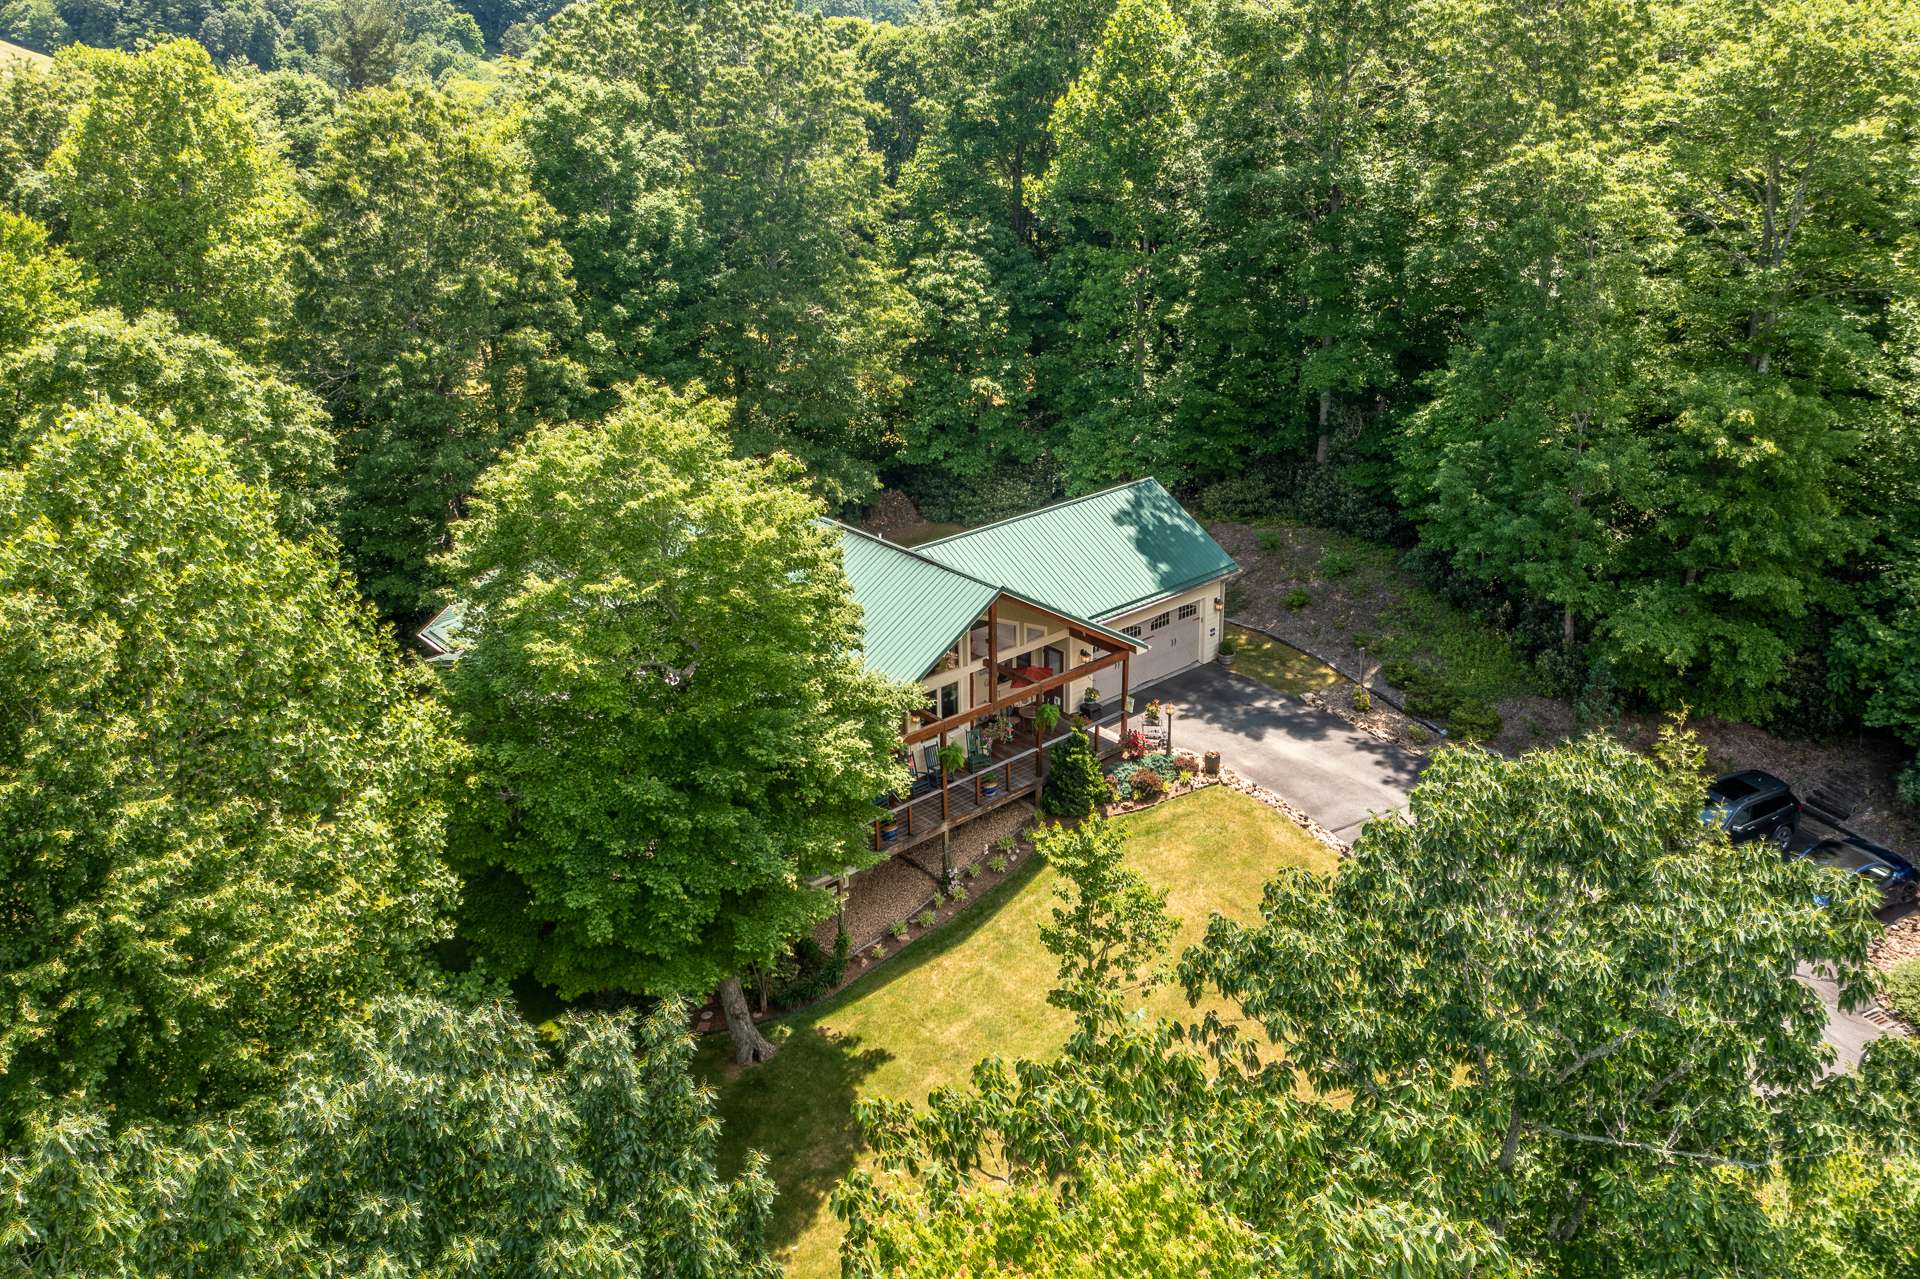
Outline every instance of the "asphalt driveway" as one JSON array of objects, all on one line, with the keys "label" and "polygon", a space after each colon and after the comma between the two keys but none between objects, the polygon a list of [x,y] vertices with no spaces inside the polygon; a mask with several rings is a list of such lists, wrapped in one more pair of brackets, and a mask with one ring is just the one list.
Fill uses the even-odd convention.
[{"label": "asphalt driveway", "polygon": [[1233,674],[1215,664],[1205,664],[1153,684],[1146,695],[1175,705],[1173,731],[1175,748],[1199,753],[1218,749],[1227,765],[1241,776],[1288,799],[1344,841],[1351,841],[1370,815],[1404,810],[1421,758],[1361,732],[1346,721],[1251,679]]},{"label": "asphalt driveway", "polygon": [[[1417,780],[1420,757],[1360,732],[1343,719],[1214,664],[1207,663],[1151,685],[1149,696],[1174,705],[1174,747],[1197,753],[1217,749],[1232,770],[1296,804],[1343,841],[1351,841],[1371,815],[1405,810],[1408,793]],[[1864,1045],[1888,1031],[1887,1022],[1870,1011],[1850,1012],[1837,1007],[1837,990],[1831,980],[1806,972],[1797,975],[1821,1000],[1827,1011],[1826,1038],[1835,1050],[1835,1068],[1848,1071],[1857,1065]]]}]

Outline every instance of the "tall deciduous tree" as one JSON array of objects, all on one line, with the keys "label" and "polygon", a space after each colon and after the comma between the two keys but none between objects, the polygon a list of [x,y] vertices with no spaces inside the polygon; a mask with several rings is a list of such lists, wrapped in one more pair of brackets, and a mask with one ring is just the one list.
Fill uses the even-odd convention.
[{"label": "tall deciduous tree", "polygon": [[837,542],[791,464],[733,460],[724,448],[725,406],[644,388],[604,423],[543,429],[490,470],[444,564],[465,607],[462,652],[449,674],[450,693],[477,753],[458,849],[469,874],[468,928],[498,965],[531,972],[569,997],[594,991],[703,992],[719,984],[742,1062],[772,1054],[747,1016],[737,973],[771,959],[826,914],[833,899],[807,881],[867,861],[864,838],[874,799],[894,783],[898,728],[915,695],[867,673],[858,660],[861,626],[838,561]]},{"label": "tall deciduous tree", "polygon": [[1205,175],[1195,237],[1194,298],[1180,328],[1183,369],[1178,388],[1180,443],[1194,472],[1211,477],[1231,475],[1251,457],[1272,466],[1351,461],[1370,452],[1384,407],[1401,391],[1414,348],[1437,319],[1427,299],[1411,292],[1406,261],[1420,221],[1414,207],[1421,168],[1437,159],[1420,154],[1418,143],[1428,125],[1413,72],[1418,6],[1391,0],[1300,0],[1272,5],[1223,4],[1192,19],[1205,51],[1200,82],[1189,90]]},{"label": "tall deciduous tree", "polygon": [[248,363],[212,338],[181,332],[170,316],[154,311],[130,323],[114,311],[94,311],[45,328],[34,341],[10,355],[0,354],[0,456],[17,458],[39,430],[56,426],[68,410],[105,402],[131,408],[159,426],[182,432],[199,432],[222,441],[239,480],[274,494],[282,529],[293,537],[311,533],[328,522],[340,497],[334,462],[334,443],[322,404],[310,393]]},{"label": "tall deciduous tree", "polygon": [[[1808,1107],[1830,1056],[1819,999],[1789,975],[1802,963],[1834,969],[1846,1002],[1866,999],[1865,944],[1876,931],[1873,890],[1851,878],[1727,842],[1700,821],[1700,754],[1690,742],[1669,732],[1650,758],[1602,737],[1512,761],[1476,751],[1444,752],[1425,775],[1411,802],[1412,823],[1372,822],[1334,880],[1286,874],[1269,886],[1257,927],[1217,920],[1181,970],[1190,997],[1210,987],[1234,1000],[1316,1090],[1350,1090],[1355,1117],[1383,1119],[1410,1097],[1490,1160],[1453,1189],[1454,1209],[1562,1270],[1558,1260],[1629,1274],[1674,1221],[1705,1221],[1745,1199],[1748,1216],[1728,1215],[1728,1235],[1702,1238],[1704,1255],[1739,1256],[1760,1185],[1719,1174],[1746,1161],[1763,1170],[1822,1146]],[[1697,1152],[1651,1170],[1648,1154]]]},{"label": "tall deciduous tree", "polygon": [[235,1100],[275,1079],[315,1032],[359,1014],[366,999],[414,972],[422,945],[439,935],[455,884],[440,860],[441,788],[453,749],[447,721],[389,649],[322,542],[291,542],[278,530],[272,495],[239,482],[221,445],[200,431],[158,428],[125,409],[98,406],[40,430],[0,479],[0,776],[0,1093],[7,1116],[23,1117],[35,1092],[86,1089],[130,1117]]},{"label": "tall deciduous tree", "polygon": [[562,72],[536,73],[529,84],[526,129],[532,183],[555,209],[557,236],[570,256],[580,312],[578,357],[594,383],[598,408],[611,407],[610,388],[645,375],[663,376],[686,369],[688,334],[685,316],[701,292],[697,264],[708,260],[686,140],[658,120],[654,103],[636,83]]},{"label": "tall deciduous tree", "polygon": [[1571,650],[1586,625],[1606,622],[1626,605],[1629,545],[1662,493],[1654,440],[1673,381],[1663,322],[1672,316],[1670,294],[1650,279],[1672,253],[1655,184],[1630,155],[1569,125],[1568,135],[1518,147],[1481,176],[1483,207],[1501,209],[1493,247],[1510,274],[1445,368],[1430,377],[1431,399],[1411,416],[1398,455],[1401,497],[1430,545],[1444,547],[1462,574],[1511,584],[1559,609],[1562,644]]},{"label": "tall deciduous tree", "polygon": [[340,435],[348,491],[340,522],[342,541],[369,594],[388,613],[412,612],[426,602],[428,555],[441,544],[475,478],[496,452],[541,420],[564,417],[584,389],[580,369],[560,351],[575,322],[565,250],[553,239],[553,213],[529,184],[526,157],[510,122],[484,115],[439,92],[412,86],[350,97],[323,140],[310,191],[314,217],[299,249],[296,352],[310,384],[328,402]]},{"label": "tall deciduous tree", "polygon": [[260,141],[239,89],[222,78],[202,46],[177,39],[140,54],[97,54],[86,63],[91,84],[47,166],[71,247],[100,278],[100,298],[130,312],[153,308],[172,312],[186,329],[206,333],[249,353],[258,353],[280,332],[290,299],[286,268],[295,204],[283,162]]},{"label": "tall deciduous tree", "polygon": [[678,138],[691,158],[687,195],[698,212],[698,250],[671,264],[678,295],[670,340],[657,340],[647,374],[679,385],[695,378],[726,394],[733,405],[729,431],[736,449],[750,456],[785,449],[807,462],[817,490],[836,506],[863,498],[875,487],[875,468],[888,454],[884,415],[898,393],[895,362],[906,319],[905,300],[872,247],[881,212],[880,161],[867,147],[866,106],[853,56],[821,21],[774,0],[724,6],[594,0],[557,13],[534,54],[544,68],[617,82],[637,90],[655,129]]},{"label": "tall deciduous tree", "polygon": [[1751,717],[1769,710],[1811,613],[1832,601],[1832,568],[1865,540],[1855,467],[1878,468],[1879,459],[1850,456],[1889,411],[1888,305],[1916,295],[1913,192],[1895,177],[1920,159],[1914,140],[1920,65],[1920,18],[1909,5],[1870,3],[1839,12],[1798,2],[1758,10],[1715,1],[1677,11],[1662,34],[1690,51],[1651,99],[1646,127],[1671,158],[1672,207],[1684,234],[1677,264],[1680,377],[1670,424],[1654,435],[1663,489],[1654,495],[1652,525],[1639,545],[1633,599],[1608,625],[1626,676],[1665,703],[1690,695],[1727,713]]},{"label": "tall deciduous tree", "polygon": [[1176,481],[1167,444],[1173,397],[1173,318],[1189,287],[1182,268],[1188,245],[1193,160],[1191,114],[1185,95],[1198,70],[1184,25],[1166,0],[1120,0],[1108,20],[1100,45],[1056,106],[1050,127],[1057,153],[1042,187],[1041,207],[1065,243],[1051,266],[1068,277],[1069,337],[1052,355],[1063,367],[1058,379],[1064,423],[1063,461],[1071,486],[1086,489],[1155,470]]},{"label": "tall deciduous tree", "polygon": [[202,1121],[177,1132],[143,1126],[116,1134],[97,1108],[54,1108],[30,1121],[27,1137],[0,1166],[0,1263],[19,1276],[171,1274],[190,1261],[194,1272],[224,1279],[318,1278],[325,1275],[493,1273],[558,1278],[590,1274],[616,1279],[689,1279],[720,1274],[769,1279],[779,1273],[763,1242],[772,1190],[757,1156],[733,1182],[717,1177],[711,1099],[693,1077],[683,1009],[671,1002],[639,1024],[602,1015],[566,1018],[551,1049],[519,1017],[497,1006],[469,1010],[417,996],[381,1000],[367,1022],[328,1036],[297,1063],[288,1086],[237,1120]]}]

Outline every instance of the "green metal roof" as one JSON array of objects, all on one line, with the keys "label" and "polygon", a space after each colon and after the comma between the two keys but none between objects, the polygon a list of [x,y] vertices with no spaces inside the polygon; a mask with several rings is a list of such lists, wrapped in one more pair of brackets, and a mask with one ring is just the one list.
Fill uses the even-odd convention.
[{"label": "green metal roof", "polygon": [[840,533],[844,570],[864,616],[864,661],[872,669],[896,681],[916,681],[928,671],[1000,593],[996,587],[849,526],[835,524]]},{"label": "green metal roof", "polygon": [[466,607],[464,603],[456,601],[441,609],[417,634],[431,652],[431,660],[446,660],[456,655],[459,644],[459,634],[465,617]]},{"label": "green metal roof", "polygon": [[1002,595],[1051,612],[1061,613],[1112,641],[1139,650],[1141,641],[1040,598],[984,580],[857,529],[830,521],[840,534],[844,569],[854,597],[863,610],[864,644],[863,659],[871,669],[907,683],[921,679],[966,632],[996,598]]},{"label": "green metal roof", "polygon": [[1091,619],[1107,618],[1237,571],[1237,564],[1155,479],[1146,478],[917,546],[920,555],[976,578],[997,582],[1056,611]]}]

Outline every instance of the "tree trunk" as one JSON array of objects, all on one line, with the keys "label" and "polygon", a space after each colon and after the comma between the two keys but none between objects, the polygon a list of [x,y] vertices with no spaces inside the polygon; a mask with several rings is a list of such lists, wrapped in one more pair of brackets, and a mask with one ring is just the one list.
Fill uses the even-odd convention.
[{"label": "tree trunk", "polygon": [[718,992],[729,1034],[735,1046],[735,1062],[741,1065],[751,1065],[769,1060],[777,1052],[776,1047],[763,1036],[754,1024],[740,980],[737,976],[730,976],[719,983]]},{"label": "tree trunk", "polygon": [[[1332,395],[1331,389],[1320,392],[1318,412],[1318,431],[1315,450],[1315,462],[1317,466],[1325,466],[1330,460],[1330,436],[1329,423]],[[1329,335],[1322,338],[1322,348],[1330,347],[1333,340]]]},{"label": "tree trunk", "polygon": [[1576,614],[1571,604],[1567,604],[1563,606],[1562,621],[1562,635],[1563,645],[1569,649],[1574,646],[1576,638]]}]

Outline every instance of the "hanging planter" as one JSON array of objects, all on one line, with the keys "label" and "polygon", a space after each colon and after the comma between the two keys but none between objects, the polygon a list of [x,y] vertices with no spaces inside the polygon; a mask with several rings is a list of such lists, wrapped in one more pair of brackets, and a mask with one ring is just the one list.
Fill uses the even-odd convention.
[{"label": "hanging planter", "polygon": [[958,743],[949,743],[940,747],[937,756],[941,768],[948,774],[958,773],[964,766],[966,761],[966,751]]}]

